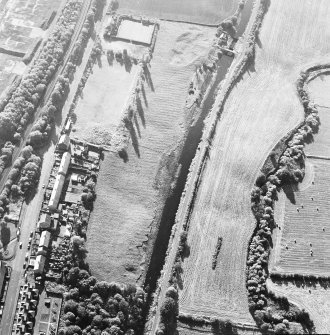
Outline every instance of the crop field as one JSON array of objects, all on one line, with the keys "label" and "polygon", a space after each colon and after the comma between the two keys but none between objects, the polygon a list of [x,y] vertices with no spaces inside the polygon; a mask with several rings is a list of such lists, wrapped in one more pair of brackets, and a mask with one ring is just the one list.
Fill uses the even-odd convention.
[{"label": "crop field", "polygon": [[[190,247],[190,255],[183,261],[182,288],[180,295],[180,309],[183,313],[227,317],[233,321],[253,322],[248,306],[245,274],[247,249],[250,237],[255,227],[255,221],[250,208],[250,192],[267,156],[275,144],[290,130],[303,120],[304,112],[296,94],[295,83],[302,67],[311,62],[327,60],[330,48],[327,42],[330,25],[323,15],[330,14],[330,2],[316,0],[302,3],[298,0],[290,1],[272,1],[261,28],[254,64],[236,85],[226,103],[217,127],[209,157],[203,172],[189,224],[188,243]],[[216,268],[212,270],[212,259],[219,236],[223,238]]]},{"label": "crop field", "polygon": [[315,325],[315,329],[317,334],[328,334],[330,331],[330,321],[329,317],[330,305],[330,292],[328,288],[320,286],[319,284],[312,285],[308,285],[303,287],[298,287],[292,283],[288,283],[276,284],[268,280],[267,285],[270,290],[278,295],[287,297],[289,300],[291,302],[306,310],[309,314]]},{"label": "crop field", "polygon": [[[190,80],[193,74],[195,65],[206,55],[214,37],[215,32],[214,28],[196,27],[186,24],[161,22],[150,69],[149,84],[144,83],[145,96],[142,100],[143,110],[134,122],[134,130],[131,135],[132,141],[127,150],[126,162],[113,153],[105,152],[105,157],[101,165],[96,191],[97,197],[91,217],[88,232],[87,247],[89,251],[88,259],[93,275],[100,279],[124,282],[135,282],[143,273],[146,253],[150,252],[150,247],[142,245],[154,234],[176,167],[178,158],[177,149],[184,136],[186,124],[184,106]],[[112,99],[111,91],[107,96]],[[180,60],[176,57],[180,54]]]},{"label": "crop field", "polygon": [[52,12],[57,10],[60,5],[61,1],[37,0],[30,0],[26,1],[20,0],[9,0],[4,8],[0,13],[0,47],[7,49],[24,53],[32,44],[36,37],[43,36],[44,32],[40,27],[42,23],[48,20]]},{"label": "crop field", "polygon": [[119,11],[125,13],[142,14],[151,17],[157,17],[163,19],[183,21],[208,24],[219,24],[224,19],[231,15],[236,11],[238,0],[212,0],[196,1],[182,0],[184,1],[172,0],[165,1],[159,0],[119,0]]},{"label": "crop field", "polygon": [[282,198],[279,203],[278,209],[281,213],[277,223],[283,227],[282,232],[280,256],[276,263],[274,270],[282,272],[298,273],[303,274],[330,275],[330,259],[328,256],[330,252],[330,225],[329,220],[330,204],[328,200],[329,196],[330,168],[330,161],[317,159],[308,159],[306,161],[307,168],[306,169],[305,181],[298,186],[298,190],[293,192],[287,191],[288,196],[282,193]]},{"label": "crop field", "polygon": [[138,69],[137,65],[133,65],[129,72],[124,67],[115,61],[110,65],[107,60],[106,56],[103,54],[99,63],[94,65],[92,74],[89,77],[75,111],[77,116],[77,121],[74,126],[74,136],[97,144],[109,144],[112,135],[120,121],[125,104],[128,98],[129,93]]}]

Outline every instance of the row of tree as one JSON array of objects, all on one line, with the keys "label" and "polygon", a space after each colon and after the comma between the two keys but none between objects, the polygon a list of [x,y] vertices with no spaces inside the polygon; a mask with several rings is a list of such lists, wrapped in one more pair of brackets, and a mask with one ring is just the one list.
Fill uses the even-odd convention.
[{"label": "row of tree", "polygon": [[35,188],[39,180],[40,174],[41,165],[42,161],[41,161],[40,157],[35,154],[31,146],[27,146],[22,149],[21,154],[15,161],[10,171],[4,188],[0,195],[0,216],[3,216],[7,210],[11,197],[16,198],[20,196],[28,196]]}]

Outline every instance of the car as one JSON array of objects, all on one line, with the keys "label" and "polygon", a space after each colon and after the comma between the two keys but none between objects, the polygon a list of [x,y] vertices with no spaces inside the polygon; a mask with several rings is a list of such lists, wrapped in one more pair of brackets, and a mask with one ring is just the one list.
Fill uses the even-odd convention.
[{"label": "car", "polygon": [[23,264],[23,268],[26,268],[27,262],[24,262]]},{"label": "car", "polygon": [[19,248],[22,249],[22,242],[19,243]]},{"label": "car", "polygon": [[29,243],[27,249],[30,250],[30,245]]},{"label": "car", "polygon": [[25,256],[25,260],[28,260],[29,255],[28,251]]},{"label": "car", "polygon": [[30,237],[34,236],[33,235],[33,231],[30,232]]},{"label": "car", "polygon": [[43,183],[42,188],[45,188],[45,184],[44,185]]},{"label": "car", "polygon": [[28,242],[30,245],[32,241],[32,237],[30,237]]}]

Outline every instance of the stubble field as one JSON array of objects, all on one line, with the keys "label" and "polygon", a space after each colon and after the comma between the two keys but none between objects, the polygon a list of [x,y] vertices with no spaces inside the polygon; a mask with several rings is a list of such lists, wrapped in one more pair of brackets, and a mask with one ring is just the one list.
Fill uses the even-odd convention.
[{"label": "stubble field", "polygon": [[208,24],[219,24],[224,19],[231,15],[236,11],[238,0],[233,0],[229,1],[225,0],[214,0],[196,1],[182,0],[184,1],[172,0],[165,1],[159,0],[119,0],[119,12],[141,14],[151,17],[157,17],[163,19],[183,21]]},{"label": "stubble field", "polygon": [[[250,208],[250,193],[259,171],[272,148],[288,131],[292,129],[302,120],[304,115],[302,107],[296,94],[295,83],[301,68],[308,63],[326,59],[330,48],[327,42],[330,26],[324,15],[330,11],[330,4],[326,1],[313,1],[305,2],[280,0],[272,3],[265,17],[259,38],[255,62],[233,90],[226,103],[213,141],[209,159],[204,170],[191,217],[188,238],[190,249],[190,256],[183,262],[183,287],[180,294],[180,310],[185,313],[229,318],[234,321],[253,322],[248,307],[245,272],[248,243],[255,227],[255,221]],[[218,237],[222,237],[223,241],[216,268],[212,271],[212,258]]]},{"label": "stubble field", "polygon": [[[144,83],[145,96],[142,100],[143,112],[133,121],[133,141],[127,149],[128,156],[126,162],[113,153],[105,152],[105,157],[101,165],[96,191],[97,197],[91,217],[88,233],[88,259],[93,275],[100,279],[124,282],[135,282],[144,274],[145,258],[146,254],[151,251],[151,244],[144,245],[155,236],[157,225],[177,167],[179,145],[184,136],[186,119],[184,107],[190,80],[195,67],[207,53],[216,32],[213,28],[197,27],[186,24],[161,22],[154,53],[149,67],[150,75],[148,81]],[[177,54],[182,54],[181,59],[177,58]]]}]

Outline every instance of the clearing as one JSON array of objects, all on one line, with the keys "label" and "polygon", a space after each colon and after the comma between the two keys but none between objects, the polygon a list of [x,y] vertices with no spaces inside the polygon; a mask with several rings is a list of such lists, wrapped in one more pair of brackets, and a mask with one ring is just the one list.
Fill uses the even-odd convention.
[{"label": "clearing", "polygon": [[[87,247],[89,251],[88,261],[93,274],[99,279],[124,282],[134,282],[143,275],[146,253],[151,252],[152,238],[157,232],[157,226],[177,167],[179,146],[184,137],[187,122],[184,107],[190,81],[193,75],[195,66],[203,60],[212,44],[215,32],[213,28],[195,26],[188,24],[161,22],[152,59],[149,67],[150,75],[144,86],[145,97],[141,100],[143,109],[135,120],[131,135],[133,143],[127,149],[128,158],[125,162],[115,154],[106,152],[104,160],[101,164],[96,190],[97,196],[91,217],[88,232]],[[142,247],[150,235],[151,245]],[[115,99],[109,92],[109,99]]]},{"label": "clearing", "polygon": [[[245,270],[248,244],[255,227],[255,220],[250,208],[250,192],[267,156],[273,147],[287,132],[295,127],[304,117],[303,109],[296,94],[295,83],[301,69],[306,63],[328,60],[330,24],[325,18],[330,12],[330,2],[316,0],[307,2],[278,0],[273,1],[265,17],[260,34],[254,63],[232,91],[226,103],[213,141],[209,159],[206,163],[190,220],[188,239],[191,254],[183,261],[182,288],[180,295],[180,310],[185,313],[229,318],[233,321],[253,322],[248,307]],[[218,237],[222,237],[223,241],[215,270],[212,270],[212,258]]]},{"label": "clearing", "polygon": [[235,13],[239,0],[205,0],[201,1],[197,0],[184,0],[180,1],[176,0],[170,0],[166,1],[160,0],[119,0],[119,12],[137,14],[142,14],[151,17],[157,17],[161,19],[182,21],[207,24],[219,24],[222,20]]}]

